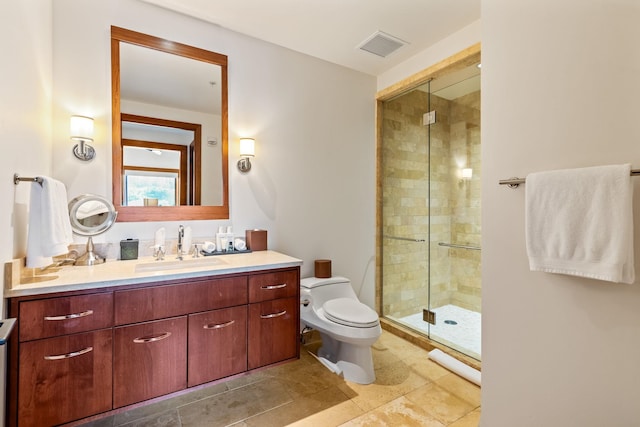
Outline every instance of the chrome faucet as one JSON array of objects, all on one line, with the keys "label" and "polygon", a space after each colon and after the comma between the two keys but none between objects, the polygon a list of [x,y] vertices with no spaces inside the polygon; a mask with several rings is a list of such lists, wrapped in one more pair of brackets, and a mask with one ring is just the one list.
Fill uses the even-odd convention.
[{"label": "chrome faucet", "polygon": [[183,253],[182,249],[184,234],[184,227],[181,225],[179,225],[178,229],[178,233],[177,254],[177,259],[182,260],[183,258]]}]

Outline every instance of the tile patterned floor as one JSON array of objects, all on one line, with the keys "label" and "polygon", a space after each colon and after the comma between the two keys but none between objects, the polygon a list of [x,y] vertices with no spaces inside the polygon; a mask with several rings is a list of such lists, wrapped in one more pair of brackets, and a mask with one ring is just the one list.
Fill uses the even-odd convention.
[{"label": "tile patterned floor", "polygon": [[376,382],[367,386],[345,381],[322,366],[308,351],[315,352],[321,343],[317,340],[309,342],[302,347],[300,360],[253,373],[249,375],[139,408],[88,424],[92,427],[147,427],[154,426],[177,427],[221,426],[250,427],[311,426],[318,427],[341,426],[345,427],[374,426],[478,427],[480,418],[480,388],[448,371],[428,359],[426,351],[385,331],[373,348]]}]

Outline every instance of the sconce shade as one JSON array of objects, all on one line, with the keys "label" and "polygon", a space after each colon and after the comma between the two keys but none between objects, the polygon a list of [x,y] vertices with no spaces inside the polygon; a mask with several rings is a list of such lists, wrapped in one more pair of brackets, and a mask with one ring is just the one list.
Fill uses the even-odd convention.
[{"label": "sconce shade", "polygon": [[75,140],[84,141],[93,141],[94,122],[92,118],[83,116],[71,116],[70,127],[71,139]]},{"label": "sconce shade", "polygon": [[462,178],[465,179],[471,179],[473,174],[473,169],[471,168],[463,168],[461,174],[462,172]]},{"label": "sconce shade", "polygon": [[254,157],[255,155],[255,140],[252,138],[241,138],[240,141],[240,156],[243,157]]},{"label": "sconce shade", "polygon": [[255,156],[255,140],[252,138],[240,138],[240,159],[237,164],[238,168],[242,173],[248,173],[251,169],[251,163],[249,158]]},{"label": "sconce shade", "polygon": [[95,156],[95,150],[86,142],[93,142],[93,137],[94,125],[93,118],[75,115],[71,116],[70,125],[70,139],[79,141],[80,142],[73,147],[73,152],[76,158],[85,161],[92,160]]}]

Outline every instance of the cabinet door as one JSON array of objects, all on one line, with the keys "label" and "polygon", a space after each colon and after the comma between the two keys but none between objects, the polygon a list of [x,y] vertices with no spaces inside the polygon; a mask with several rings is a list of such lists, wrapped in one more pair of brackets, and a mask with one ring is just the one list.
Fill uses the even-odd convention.
[{"label": "cabinet door", "polygon": [[114,329],[114,408],[121,407],[186,388],[187,367],[186,362],[187,328],[187,316],[138,324]]},{"label": "cabinet door", "polygon": [[188,353],[188,387],[193,386],[242,372],[247,370],[247,306],[237,306],[193,315],[189,316]]},{"label": "cabinet door", "polygon": [[18,414],[19,426],[54,426],[110,410],[112,406],[112,329],[91,332],[27,342],[20,344],[19,355],[20,373],[19,377]]},{"label": "cabinet door", "polygon": [[249,311],[248,340],[249,344],[248,351],[249,357],[248,368],[251,369],[292,358],[299,357],[299,321],[298,313],[299,301],[297,297],[267,301],[249,305]]}]

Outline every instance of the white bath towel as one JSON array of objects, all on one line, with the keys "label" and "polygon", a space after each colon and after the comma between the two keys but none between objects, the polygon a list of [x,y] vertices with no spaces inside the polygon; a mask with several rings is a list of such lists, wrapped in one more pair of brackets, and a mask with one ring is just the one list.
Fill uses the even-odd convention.
[{"label": "white bath towel", "polygon": [[43,177],[42,185],[35,183],[31,185],[31,189],[29,213],[29,224],[27,244],[27,258],[26,265],[31,268],[44,267],[52,263],[51,257],[68,253],[68,245],[72,243],[72,231],[70,223],[66,188],[60,181],[47,177]]},{"label": "white bath towel", "polygon": [[633,283],[635,276],[634,269],[633,238],[632,189],[629,164],[532,173],[526,177],[526,241],[530,270],[573,275],[614,282]]}]

